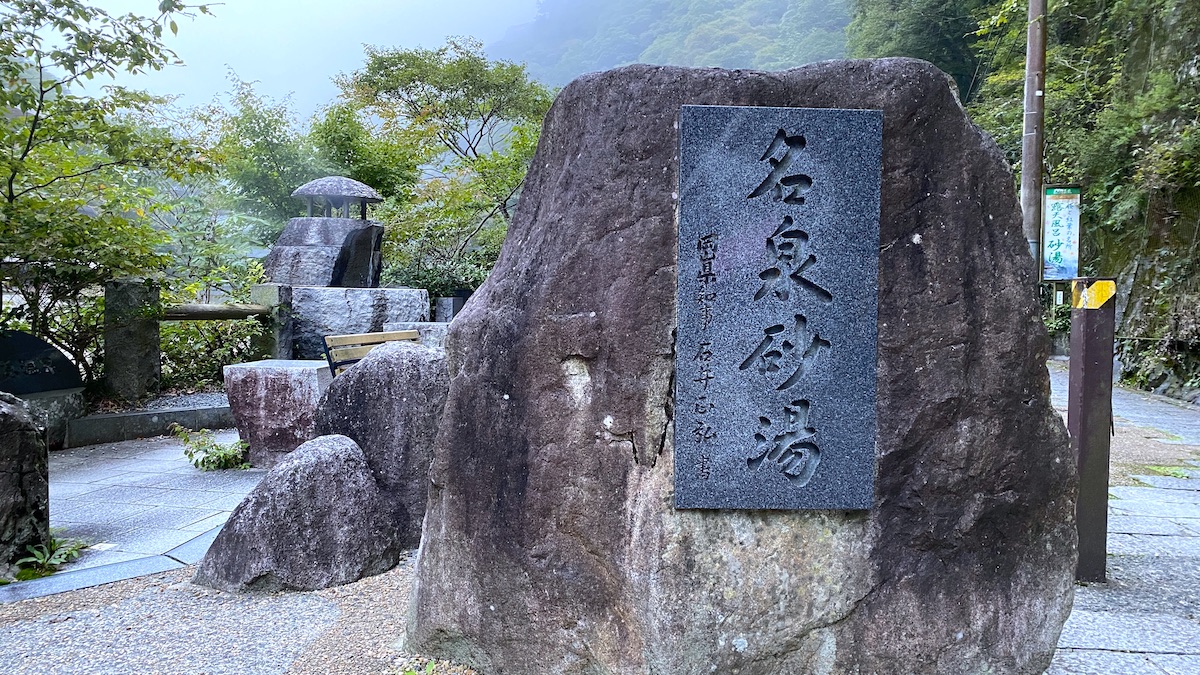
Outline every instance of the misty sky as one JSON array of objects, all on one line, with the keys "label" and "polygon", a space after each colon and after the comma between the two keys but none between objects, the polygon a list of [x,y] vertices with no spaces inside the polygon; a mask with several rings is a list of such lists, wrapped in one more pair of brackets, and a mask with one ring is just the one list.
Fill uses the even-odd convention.
[{"label": "misty sky", "polygon": [[[538,0],[224,0],[224,4],[211,4],[212,16],[197,15],[194,19],[180,18],[177,38],[165,30],[165,42],[187,65],[118,81],[122,84],[158,94],[180,94],[182,106],[209,104],[215,95],[229,90],[228,68],[232,68],[242,80],[257,81],[256,91],[278,101],[291,93],[294,107],[303,121],[336,97],[338,90],[331,80],[337,73],[354,71],[364,63],[363,43],[385,47],[438,47],[451,35],[473,36],[486,44],[500,38],[508,27],[532,20]],[[89,3],[113,14],[133,13],[156,17],[158,0],[93,0]],[[201,0],[191,0],[191,4],[203,4]]]}]

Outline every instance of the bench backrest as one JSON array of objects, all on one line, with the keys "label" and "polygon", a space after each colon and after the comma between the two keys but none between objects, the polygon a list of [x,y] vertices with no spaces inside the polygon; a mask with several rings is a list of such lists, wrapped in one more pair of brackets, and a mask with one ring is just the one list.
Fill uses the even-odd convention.
[{"label": "bench backrest", "polygon": [[325,336],[325,353],[332,375],[336,376],[364,357],[373,349],[379,345],[388,342],[402,340],[416,340],[420,337],[417,330],[401,330],[384,332]]}]

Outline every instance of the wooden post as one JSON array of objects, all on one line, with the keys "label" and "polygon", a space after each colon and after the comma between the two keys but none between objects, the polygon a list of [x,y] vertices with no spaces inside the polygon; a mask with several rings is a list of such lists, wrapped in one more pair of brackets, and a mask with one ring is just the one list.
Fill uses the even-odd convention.
[{"label": "wooden post", "polygon": [[1044,115],[1045,84],[1046,24],[1046,0],[1029,0],[1022,150],[1021,185],[1021,202],[1023,214],[1023,230],[1037,269],[1037,280],[1041,280],[1042,273],[1041,250],[1043,189],[1042,178],[1044,143],[1043,127]]},{"label": "wooden post", "polygon": [[1106,551],[1110,442],[1112,426],[1112,387],[1115,316],[1115,280],[1075,279],[1073,283],[1068,408],[1068,429],[1077,459],[1079,486],[1076,508],[1079,558],[1075,578],[1080,581],[1104,581],[1106,577]]}]

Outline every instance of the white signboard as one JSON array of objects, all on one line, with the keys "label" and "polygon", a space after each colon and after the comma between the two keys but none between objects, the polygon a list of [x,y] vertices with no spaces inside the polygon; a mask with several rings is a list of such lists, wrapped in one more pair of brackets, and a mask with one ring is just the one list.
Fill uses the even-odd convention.
[{"label": "white signboard", "polygon": [[1050,281],[1069,280],[1079,277],[1079,243],[1081,188],[1074,186],[1046,187],[1043,202],[1042,262],[1043,280]]}]

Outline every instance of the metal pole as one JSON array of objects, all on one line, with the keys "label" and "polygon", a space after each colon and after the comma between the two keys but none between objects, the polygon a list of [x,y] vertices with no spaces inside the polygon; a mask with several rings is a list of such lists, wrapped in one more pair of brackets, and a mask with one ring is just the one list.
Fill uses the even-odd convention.
[{"label": "metal pole", "polygon": [[1075,579],[1081,581],[1104,581],[1106,577],[1106,551],[1110,442],[1112,426],[1112,387],[1115,316],[1115,280],[1077,279],[1072,282],[1072,307],[1068,409],[1068,429],[1077,460],[1079,483],[1076,511],[1079,557]]},{"label": "metal pole", "polygon": [[1037,267],[1038,280],[1041,280],[1042,191],[1042,177],[1044,142],[1043,137],[1046,36],[1046,0],[1029,0],[1022,150],[1021,193],[1021,202],[1023,214],[1023,230]]}]

